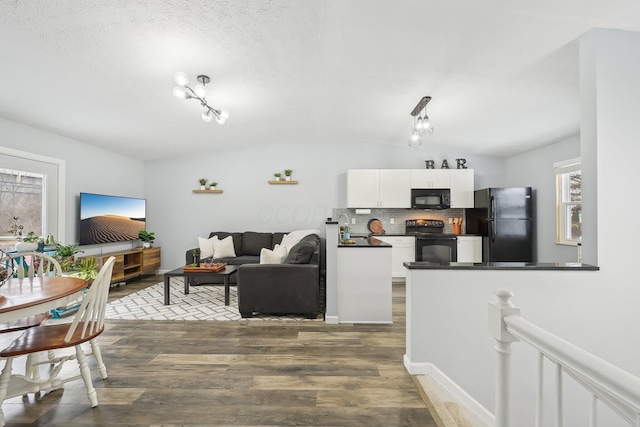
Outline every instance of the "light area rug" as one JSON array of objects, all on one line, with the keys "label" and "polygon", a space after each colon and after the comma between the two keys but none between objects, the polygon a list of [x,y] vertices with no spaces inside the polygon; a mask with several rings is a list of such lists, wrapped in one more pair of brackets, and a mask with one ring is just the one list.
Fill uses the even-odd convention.
[{"label": "light area rug", "polygon": [[276,316],[272,315],[256,315],[250,318],[242,319],[237,307],[237,287],[232,285],[230,289],[230,306],[224,306],[224,285],[210,285],[190,286],[188,294],[184,295],[184,286],[182,278],[172,278],[170,282],[170,305],[164,306],[164,284],[161,282],[111,302],[107,304],[105,318],[113,320],[156,320],[219,321],[322,321],[321,315],[316,319],[307,319],[303,316],[289,315]]}]

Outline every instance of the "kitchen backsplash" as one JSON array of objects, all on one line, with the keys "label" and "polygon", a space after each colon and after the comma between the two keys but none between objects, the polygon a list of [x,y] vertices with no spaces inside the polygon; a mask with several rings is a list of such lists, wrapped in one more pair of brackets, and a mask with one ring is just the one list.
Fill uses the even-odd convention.
[{"label": "kitchen backsplash", "polygon": [[[339,219],[340,214],[346,214],[349,219],[349,225],[351,230],[351,234],[355,235],[371,233],[367,226],[370,219],[377,219],[381,221],[386,234],[405,234],[405,221],[409,219],[436,219],[443,220],[445,224],[444,233],[453,234],[453,224],[449,224],[449,218],[457,218],[464,217],[465,209],[427,210],[395,209],[370,209],[371,214],[356,214],[354,209],[332,209],[332,220],[338,221],[341,226],[345,221],[344,215]],[[464,235],[466,228],[466,221],[463,220],[462,229]],[[351,223],[355,217],[356,224]],[[395,221],[391,225],[391,219]]]}]

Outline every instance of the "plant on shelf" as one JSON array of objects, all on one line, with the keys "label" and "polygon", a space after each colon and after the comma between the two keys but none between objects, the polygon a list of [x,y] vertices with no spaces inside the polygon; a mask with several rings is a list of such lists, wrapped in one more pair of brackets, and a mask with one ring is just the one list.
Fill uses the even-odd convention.
[{"label": "plant on shelf", "polygon": [[36,243],[40,240],[40,236],[36,235],[34,231],[29,231],[26,236],[25,235],[22,239],[23,242],[32,243]]},{"label": "plant on shelf", "polygon": [[211,190],[215,190],[217,185],[219,184],[216,182],[211,182],[209,185]]},{"label": "plant on shelf", "polygon": [[63,245],[57,242],[55,252],[53,256],[59,263],[63,271],[70,271],[74,264],[74,258],[77,253],[84,252],[80,250],[77,244]]},{"label": "plant on shelf", "polygon": [[200,178],[202,179],[199,179],[200,187],[201,185],[201,190],[205,190],[207,185],[208,179],[204,178]]},{"label": "plant on shelf", "polygon": [[281,173],[277,172],[278,173],[274,173],[275,180],[278,181],[281,179]]},{"label": "plant on shelf", "polygon": [[290,181],[291,179],[292,170],[290,169],[285,169],[284,174],[285,172],[285,179],[286,181]]},{"label": "plant on shelf", "polygon": [[150,248],[155,239],[155,233],[153,232],[149,232],[145,230],[141,230],[138,234],[138,238],[143,242],[143,248]]}]

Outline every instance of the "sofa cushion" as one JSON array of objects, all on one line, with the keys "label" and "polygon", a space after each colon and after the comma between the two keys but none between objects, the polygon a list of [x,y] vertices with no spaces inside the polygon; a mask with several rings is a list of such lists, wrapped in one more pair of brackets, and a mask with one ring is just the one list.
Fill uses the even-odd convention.
[{"label": "sofa cushion", "polygon": [[313,254],[317,249],[317,245],[315,241],[316,236],[308,236],[314,238],[314,240],[309,239],[305,238],[291,248],[285,262],[288,264],[308,264],[312,258]]},{"label": "sofa cushion", "polygon": [[243,255],[254,255],[259,256],[262,248],[272,248],[272,233],[266,233],[252,232],[248,231],[243,233],[242,240],[242,252],[239,252]]},{"label": "sofa cushion", "polygon": [[241,256],[225,258],[218,259],[215,261],[225,263],[229,265],[257,264],[260,262],[260,257],[251,255],[241,255]]},{"label": "sofa cushion", "polygon": [[260,264],[283,264],[288,256],[286,247],[278,245],[275,246],[277,247],[272,250],[267,248],[262,248],[260,255]]},{"label": "sofa cushion", "polygon": [[272,235],[271,249],[276,248],[274,247],[278,244],[280,244],[280,246],[283,239],[283,237],[288,233],[276,232]]},{"label": "sofa cushion", "polygon": [[289,250],[296,244],[306,237],[311,236],[316,236],[321,233],[317,230],[310,229],[308,230],[299,230],[293,231],[285,235],[282,240],[281,245],[288,247]]},{"label": "sofa cushion", "polygon": [[237,255],[235,251],[232,236],[228,236],[220,240],[218,236],[214,236],[213,240],[214,254],[215,257],[218,258],[235,257]]},{"label": "sofa cushion", "polygon": [[210,238],[216,235],[221,240],[229,236],[232,236],[234,248],[236,255],[242,254],[242,239],[243,233],[237,232],[212,232],[209,236]]},{"label": "sofa cushion", "polygon": [[200,259],[210,258],[214,256],[214,243],[215,237],[207,238],[198,237],[198,240],[200,252]]}]

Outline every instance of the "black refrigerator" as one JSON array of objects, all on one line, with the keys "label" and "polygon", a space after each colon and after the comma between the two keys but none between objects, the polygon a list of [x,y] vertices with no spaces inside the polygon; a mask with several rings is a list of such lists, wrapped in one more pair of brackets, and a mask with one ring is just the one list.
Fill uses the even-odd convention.
[{"label": "black refrigerator", "polygon": [[487,188],[475,191],[474,197],[475,201],[474,208],[466,210],[466,233],[479,235],[483,236],[483,262],[533,262],[533,243],[532,230],[533,226],[532,211],[532,187],[513,187],[511,188]]}]

